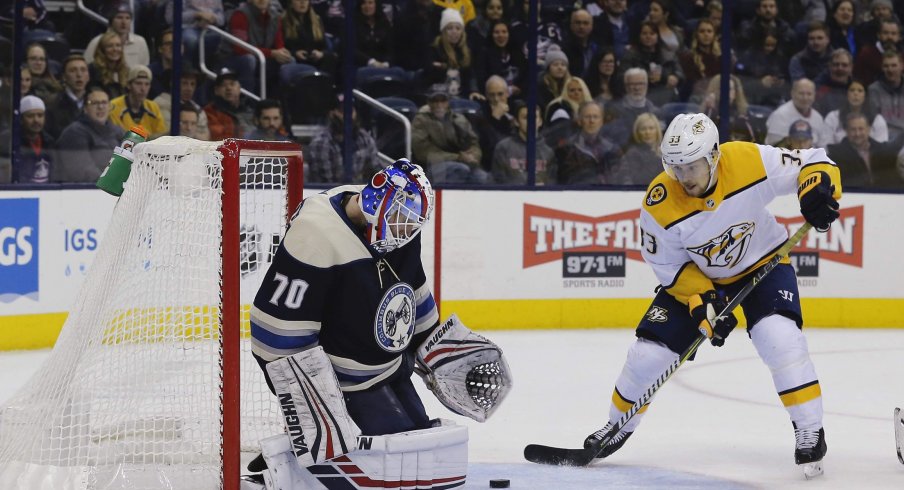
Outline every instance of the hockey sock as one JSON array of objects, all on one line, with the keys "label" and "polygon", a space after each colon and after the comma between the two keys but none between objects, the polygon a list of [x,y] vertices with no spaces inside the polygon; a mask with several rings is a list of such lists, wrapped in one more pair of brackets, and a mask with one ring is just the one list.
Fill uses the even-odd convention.
[{"label": "hockey sock", "polygon": [[[612,396],[609,418],[613,423],[622,417],[667,368],[673,362],[678,358],[678,354],[673,352],[662,344],[642,338],[638,338],[628,351],[626,362],[621,373],[616,381]],[[633,432],[641,420],[648,406],[642,408],[621,430],[625,432]]]},{"label": "hockey sock", "polygon": [[774,383],[779,396],[796,428],[801,429],[817,429],[822,427],[823,408],[820,387],[814,366],[809,356],[806,338],[793,320],[780,315],[770,315],[757,323],[751,330],[751,337],[758,354],[771,371]]}]

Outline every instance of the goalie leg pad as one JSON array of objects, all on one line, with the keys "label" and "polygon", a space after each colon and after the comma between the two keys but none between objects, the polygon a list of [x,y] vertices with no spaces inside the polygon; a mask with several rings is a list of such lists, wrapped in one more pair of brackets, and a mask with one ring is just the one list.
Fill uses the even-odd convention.
[{"label": "goalie leg pad", "polygon": [[418,349],[416,359],[425,372],[422,376],[425,382],[441,403],[454,412],[471,418],[482,423],[492,415],[510,391],[513,383],[508,365],[499,346],[485,338],[473,332],[461,323],[455,314],[436,329]]},{"label": "goalie leg pad", "polygon": [[267,469],[262,473],[267,490],[319,489],[324,488],[312,474],[300,465],[295,455],[291,438],[284,434],[264,438],[260,442],[263,457],[267,464]]},{"label": "goalie leg pad", "polygon": [[444,420],[442,426],[379,436],[358,436],[357,450],[306,469],[326,488],[415,488],[420,489],[449,488],[465,485],[467,469],[467,449],[468,435],[467,428]]},{"label": "goalie leg pad", "polygon": [[267,364],[267,369],[283,412],[293,451],[302,467],[315,464],[348,452],[353,449],[357,437],[361,432],[348,413],[340,388],[331,364],[321,346]]}]

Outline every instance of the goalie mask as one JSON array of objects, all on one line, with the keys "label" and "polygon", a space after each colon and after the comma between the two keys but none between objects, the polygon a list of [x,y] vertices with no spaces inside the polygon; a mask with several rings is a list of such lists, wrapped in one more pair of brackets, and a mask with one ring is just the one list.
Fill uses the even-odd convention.
[{"label": "goalie mask", "polygon": [[414,238],[431,216],[434,205],[434,191],[422,168],[406,159],[400,159],[376,174],[361,192],[359,202],[367,223],[366,236],[371,245],[381,253],[387,253],[404,245]]},{"label": "goalie mask", "polygon": [[706,160],[709,167],[709,179],[704,190],[706,193],[714,184],[714,177],[720,156],[718,129],[710,118],[703,113],[695,114],[682,114],[675,117],[668,126],[661,142],[661,150],[663,167],[666,173],[673,179],[677,180],[676,171],[680,171],[680,167],[688,167],[702,158]]}]

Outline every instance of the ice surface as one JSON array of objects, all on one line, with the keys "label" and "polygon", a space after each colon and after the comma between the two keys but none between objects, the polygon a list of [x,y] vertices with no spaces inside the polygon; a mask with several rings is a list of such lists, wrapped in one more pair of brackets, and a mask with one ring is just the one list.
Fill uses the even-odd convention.
[{"label": "ice surface", "polygon": [[[661,389],[640,427],[625,447],[609,459],[587,468],[547,467],[524,462],[521,455],[525,444],[536,443],[577,447],[586,435],[604,425],[613,383],[621,368],[634,332],[625,328],[579,331],[554,331],[482,332],[505,349],[516,383],[511,395],[488,422],[481,424],[450,414],[418,383],[430,416],[449,418],[470,427],[469,489],[489,488],[489,479],[508,478],[512,489],[691,488],[696,489],[904,489],[904,466],[897,461],[892,420],[893,407],[904,405],[904,383],[899,378],[904,369],[904,330],[842,329],[806,329],[824,398],[826,438],[829,449],[825,461],[825,475],[808,482],[793,461],[794,436],[790,421],[776,394],[767,368],[761,363],[744,331],[736,331],[721,350],[705,344],[694,362],[685,364]],[[48,351],[0,353],[0,401],[9,397],[36,369]]]}]

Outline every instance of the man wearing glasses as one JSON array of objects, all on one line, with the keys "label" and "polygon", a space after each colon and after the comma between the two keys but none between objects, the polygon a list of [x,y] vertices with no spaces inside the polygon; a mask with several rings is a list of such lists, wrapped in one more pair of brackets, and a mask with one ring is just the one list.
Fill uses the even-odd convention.
[{"label": "man wearing glasses", "polygon": [[75,121],[64,129],[59,140],[57,164],[53,176],[53,181],[73,183],[95,182],[107,165],[113,150],[122,140],[125,131],[109,119],[110,107],[109,96],[101,86],[91,86],[86,93],[83,112]]}]

